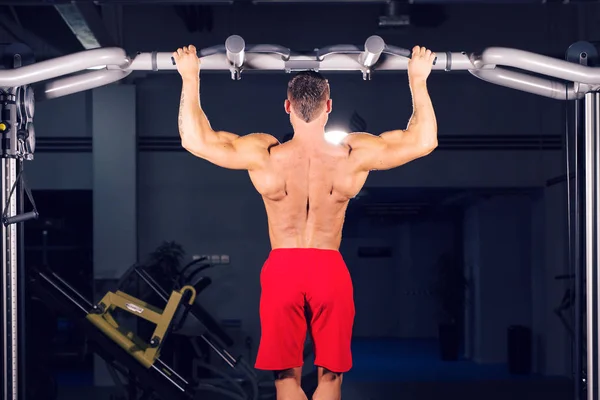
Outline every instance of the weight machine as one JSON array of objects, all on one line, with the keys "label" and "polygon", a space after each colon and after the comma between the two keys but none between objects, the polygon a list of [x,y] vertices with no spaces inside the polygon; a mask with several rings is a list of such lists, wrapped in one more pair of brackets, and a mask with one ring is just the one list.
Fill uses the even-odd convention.
[{"label": "weight machine", "polygon": [[[598,291],[598,250],[600,217],[600,67],[593,66],[599,55],[591,43],[577,42],[570,47],[564,60],[516,49],[497,47],[487,48],[480,54],[460,52],[438,52],[432,69],[447,71],[466,71],[484,81],[537,95],[560,100],[575,100],[577,134],[583,137],[583,159],[578,168],[584,178],[578,203],[584,211],[579,221],[581,233],[575,229],[576,309],[581,310],[585,290],[587,317],[585,323],[580,316],[575,324],[576,363],[583,368],[581,339],[586,326],[587,347],[586,380],[582,379],[580,368],[576,372],[576,398],[582,399],[585,388],[587,400],[599,400],[600,368],[599,363],[600,299]],[[23,189],[20,180],[23,160],[32,159],[35,145],[35,135],[32,122],[34,98],[51,99],[117,82],[135,71],[171,71],[176,69],[170,52],[148,52],[129,57],[122,48],[98,48],[26,65],[21,65],[18,51],[13,53],[13,63],[0,72],[0,132],[2,136],[2,204],[6,205],[2,220],[2,330],[5,334],[2,346],[3,400],[20,400],[19,388],[23,388],[22,357],[18,350],[21,346],[19,305],[23,300],[19,279],[22,274],[22,238],[16,236],[24,221],[37,216],[36,209],[26,214],[12,195],[13,188]],[[268,44],[247,45],[240,36],[232,35],[221,45],[201,49],[202,71],[229,71],[232,79],[239,80],[244,72],[262,71],[275,72],[290,72],[304,70],[360,72],[364,80],[369,81],[375,73],[406,70],[411,51],[388,44],[379,36],[370,36],[363,46],[347,45],[334,45],[308,52],[295,52],[283,46]]]}]

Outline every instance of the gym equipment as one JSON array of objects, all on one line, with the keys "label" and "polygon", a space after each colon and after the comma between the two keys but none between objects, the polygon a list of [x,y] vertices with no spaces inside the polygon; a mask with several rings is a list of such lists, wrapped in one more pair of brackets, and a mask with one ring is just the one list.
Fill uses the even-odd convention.
[{"label": "gym equipment", "polygon": [[[207,370],[218,377],[210,382],[219,387],[223,384],[226,388],[235,389],[235,393],[228,393],[230,397],[242,399],[257,399],[259,395],[257,378],[254,372],[241,357],[236,359],[227,351],[227,347],[232,345],[233,341],[208,312],[197,302],[191,302],[185,323],[172,334],[188,337],[191,347],[197,357],[193,362],[192,374],[201,386],[206,380],[200,380],[196,373],[198,369]],[[242,376],[242,381],[250,386],[248,394],[234,378],[216,368],[201,361],[199,346],[197,342],[198,338],[208,345],[231,369]],[[161,287],[143,267],[135,265],[130,269],[151,288],[164,302],[169,300],[166,288]],[[188,277],[194,277],[194,282],[187,280],[187,285],[193,284],[199,291],[207,287],[210,283],[210,278],[199,276],[194,270]],[[189,264],[180,271],[179,281],[185,276],[185,272],[203,260],[198,260]],[[211,266],[208,264],[198,266],[195,271],[201,271]]]},{"label": "gym equipment", "polygon": [[[25,214],[23,204],[10,195],[14,186],[19,194],[24,185],[16,179],[23,160],[32,159],[35,146],[33,123],[33,96],[28,88],[18,96],[19,89],[34,84],[35,98],[50,99],[112,83],[124,78],[134,71],[176,70],[170,52],[141,53],[129,58],[122,48],[98,48],[35,63],[23,47],[0,48],[3,53],[0,59],[9,61],[0,72],[0,132],[3,136],[1,172],[2,203],[6,211],[2,229],[3,258],[2,262],[3,314],[1,328],[6,338],[2,346],[3,361],[2,399],[19,400],[19,390],[25,388],[22,365],[24,358],[17,348],[24,341],[19,328],[23,316],[19,314],[19,304],[23,304],[22,291],[18,278],[23,272],[18,263],[24,257],[18,256],[17,229],[15,224],[37,216],[36,210]],[[583,106],[577,106],[578,114],[585,123],[582,130],[584,154],[582,172],[585,178],[585,189],[582,197],[585,210],[582,219],[585,233],[580,258],[585,267],[587,310],[597,310],[600,306],[600,295],[597,284],[598,244],[600,220],[600,176],[597,170],[600,153],[600,68],[592,66],[598,53],[591,43],[579,42],[570,47],[566,61],[517,49],[494,47],[485,49],[480,55],[461,52],[438,52],[433,69],[446,71],[466,70],[476,77],[491,83],[555,99],[566,100],[582,100]],[[358,71],[369,81],[375,71],[405,71],[411,51],[385,43],[379,36],[371,36],[363,46],[335,45],[304,53],[294,52],[282,46],[265,44],[247,45],[240,36],[232,36],[222,45],[199,50],[203,71],[230,71],[232,79],[239,80],[242,72],[256,70],[289,72],[303,70],[336,71]],[[600,324],[594,313],[588,313],[586,322],[588,350],[586,386],[591,400],[599,400],[600,371],[598,367]],[[514,69],[522,70],[544,76],[534,76]],[[72,75],[90,69],[95,71]]]},{"label": "gym equipment", "polygon": [[[231,35],[224,44],[199,50],[203,71],[230,71],[233,80],[240,80],[242,72],[259,70],[290,72],[304,70],[335,71],[360,71],[364,80],[371,80],[374,71],[394,71],[405,70],[412,51],[385,43],[380,36],[370,36],[363,46],[347,45],[332,45],[309,52],[295,52],[282,46],[269,44],[247,45],[241,36]],[[551,98],[566,100],[583,98],[586,93],[596,90],[600,84],[600,69],[516,49],[493,47],[484,50],[481,54],[470,54],[463,52],[439,52],[432,69],[446,71],[467,70],[476,77],[495,84]],[[134,71],[159,71],[176,69],[171,53],[165,52],[141,53],[129,58],[122,48],[98,48],[68,55],[0,73],[0,87],[15,87],[32,84],[90,69],[94,71],[58,79],[36,87],[35,94],[38,99],[54,98],[112,83],[124,78]],[[509,67],[547,76],[548,79],[506,69],[499,66]],[[560,80],[574,82],[568,85]]]},{"label": "gym equipment", "polygon": [[[33,123],[34,109],[35,111],[33,91],[27,84],[13,87],[0,87],[0,133],[2,137],[0,172],[2,177],[1,190],[2,224],[1,232],[3,240],[2,245],[3,256],[2,265],[2,324],[0,328],[1,334],[4,338],[2,349],[2,386],[0,397],[4,399],[18,399],[19,392],[25,398],[27,385],[25,379],[26,364],[25,343],[26,334],[24,323],[26,298],[24,294],[25,283],[24,248],[24,236],[22,224],[15,225],[33,218],[37,218],[38,214],[31,193],[25,184],[23,172],[23,161],[32,159],[35,146],[35,136]],[[34,61],[33,53],[27,46],[20,44],[0,45],[0,68],[7,69],[19,68],[26,65],[31,65]],[[25,212],[24,198],[26,194],[33,207],[33,211]],[[21,242],[19,255],[17,241]]]},{"label": "gym equipment", "polygon": [[[210,279],[191,271],[187,276],[194,278],[194,285],[187,284],[169,294],[140,266],[136,265],[127,270],[126,276],[137,275],[166,303],[164,310],[149,304],[120,290],[110,291],[96,304],[92,304],[55,273],[48,269],[32,271],[32,286],[35,294],[54,308],[58,308],[84,325],[85,331],[95,350],[106,362],[113,379],[122,393],[121,399],[138,400],[137,389],[142,389],[142,399],[155,393],[161,398],[191,399],[206,391],[217,393],[236,400],[258,399],[258,382],[253,370],[242,360],[233,358],[225,348],[233,342],[213,318],[196,301],[196,295],[210,285]],[[213,379],[185,379],[159,357],[169,335],[182,335],[200,338],[242,378],[232,377],[216,368],[198,361],[194,367],[210,371]],[[153,323],[155,327],[148,342],[119,324],[114,314],[118,309]],[[129,384],[125,386],[118,375],[127,377]],[[199,353],[198,346],[193,344],[194,351]],[[208,266],[204,265],[196,270],[203,270]],[[197,262],[189,264],[187,270]]]},{"label": "gym equipment", "polygon": [[[104,359],[117,386],[124,393],[123,398],[131,400],[145,399],[154,394],[161,398],[192,399],[204,392],[217,393],[236,400],[258,399],[258,385],[253,370],[243,362],[234,358],[222,347],[219,339],[204,327],[203,321],[194,318],[200,305],[194,304],[197,288],[208,286],[203,282],[195,288],[188,285],[174,291],[169,296],[137,265],[134,269],[160,296],[165,298],[166,308],[162,310],[143,301],[120,291],[109,292],[96,304],[92,304],[60,277],[48,269],[44,270],[34,270],[31,275],[33,289],[36,295],[48,303],[54,308],[58,308],[82,324],[94,350]],[[236,371],[246,376],[241,382],[209,365],[198,366],[209,370],[217,379],[186,379],[160,359],[162,348],[168,336],[177,334],[181,330],[198,329],[199,325],[204,328],[199,336]],[[113,314],[116,309],[122,310],[153,323],[156,327],[148,342],[120,326]],[[127,388],[121,381],[119,373],[129,381]],[[195,322],[193,328],[186,327],[191,321]],[[141,389],[142,395],[138,398],[137,389]],[[242,383],[247,384],[249,388],[242,387]]]},{"label": "gym equipment", "polygon": [[[147,368],[151,367],[158,358],[164,341],[171,330],[176,329],[184,322],[187,311],[187,307],[179,308],[185,303],[193,305],[196,294],[194,287],[186,286],[179,291],[174,291],[169,298],[165,309],[161,310],[134,297],[128,295],[120,291],[107,293],[99,303],[94,305],[92,311],[85,317],[99,329],[122,347]],[[110,312],[117,308],[121,309],[155,324],[156,328],[148,344],[143,341],[132,332],[124,332]]]},{"label": "gym equipment", "polygon": [[[264,380],[259,379],[253,370],[242,357],[234,358],[227,349],[233,345],[233,341],[214,318],[202,306],[197,297],[195,302],[191,306],[184,325],[179,329],[173,331],[173,335],[186,338],[191,345],[186,347],[192,354],[192,377],[194,382],[202,382],[209,381],[215,386],[235,389],[234,398],[261,399],[275,398],[275,392],[271,374]],[[182,267],[172,279],[173,287],[169,288],[160,285],[149,273],[150,268],[144,265],[134,265],[125,272],[119,283],[119,287],[126,287],[133,277],[141,279],[162,301],[168,302],[168,290],[176,290],[187,285],[195,288],[198,295],[212,283],[210,278],[200,274],[207,269],[213,267],[205,258],[200,258],[189,263]],[[203,342],[211,351],[217,354],[229,369],[228,373],[215,366],[207,364],[201,346]],[[315,388],[310,386],[317,382],[315,371],[303,376],[303,383],[307,392],[312,392]],[[303,356],[305,360],[313,354],[312,342],[308,341]],[[210,378],[203,377],[198,374],[199,370],[209,371],[214,376]]]},{"label": "gym equipment", "polygon": [[[129,387],[126,392],[135,394],[130,396],[130,400],[138,399],[137,390],[141,388],[142,392],[140,399],[149,399],[151,395],[155,394],[162,398],[185,400],[193,399],[195,392],[191,384],[158,358],[158,351],[150,357],[136,356],[142,349],[151,347],[150,343],[145,343],[139,338],[135,338],[128,333],[121,334],[123,338],[129,339],[132,344],[129,348],[126,344],[126,340],[113,340],[117,333],[112,332],[108,334],[98,328],[98,318],[89,318],[95,310],[95,306],[61,278],[50,270],[32,270],[30,276],[30,286],[34,294],[51,307],[58,310],[77,321],[83,328],[93,350],[106,361],[113,376],[118,377],[117,372],[129,377]],[[185,307],[184,297],[176,294],[172,304],[177,303],[177,308]],[[178,323],[176,318],[167,323],[171,328]]]}]

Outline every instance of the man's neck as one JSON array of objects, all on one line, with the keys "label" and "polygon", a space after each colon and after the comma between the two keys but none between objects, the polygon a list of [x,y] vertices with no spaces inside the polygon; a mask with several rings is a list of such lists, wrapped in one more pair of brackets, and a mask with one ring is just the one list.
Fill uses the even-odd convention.
[{"label": "man's neck", "polygon": [[294,138],[296,138],[300,141],[307,141],[311,142],[320,141],[324,141],[324,128],[323,124],[318,121],[313,121],[308,123],[302,122],[296,122],[293,127],[294,129]]},{"label": "man's neck", "polygon": [[302,129],[294,128],[294,135],[293,140],[299,143],[310,145],[320,144],[325,142],[324,137],[324,128],[315,127],[311,129],[305,129],[307,128]]}]

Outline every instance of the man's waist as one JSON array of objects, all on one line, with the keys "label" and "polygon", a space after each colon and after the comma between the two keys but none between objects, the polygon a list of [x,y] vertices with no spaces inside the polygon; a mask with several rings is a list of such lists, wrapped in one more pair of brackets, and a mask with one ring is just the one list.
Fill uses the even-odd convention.
[{"label": "man's waist", "polygon": [[336,257],[334,258],[342,257],[338,249],[328,248],[306,247],[278,247],[272,249],[269,255],[270,259],[282,257],[289,258],[321,258]]}]

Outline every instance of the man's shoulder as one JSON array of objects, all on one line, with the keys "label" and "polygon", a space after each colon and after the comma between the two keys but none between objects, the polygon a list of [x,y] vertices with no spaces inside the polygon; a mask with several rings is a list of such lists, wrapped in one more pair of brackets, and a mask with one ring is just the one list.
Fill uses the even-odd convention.
[{"label": "man's shoulder", "polygon": [[369,133],[363,132],[352,132],[345,137],[342,143],[348,146],[352,149],[356,149],[369,144],[374,140],[378,139],[379,137],[375,135]]},{"label": "man's shoulder", "polygon": [[265,133],[252,133],[244,136],[244,140],[252,141],[253,143],[262,144],[269,147],[280,144],[279,140],[272,135]]}]

